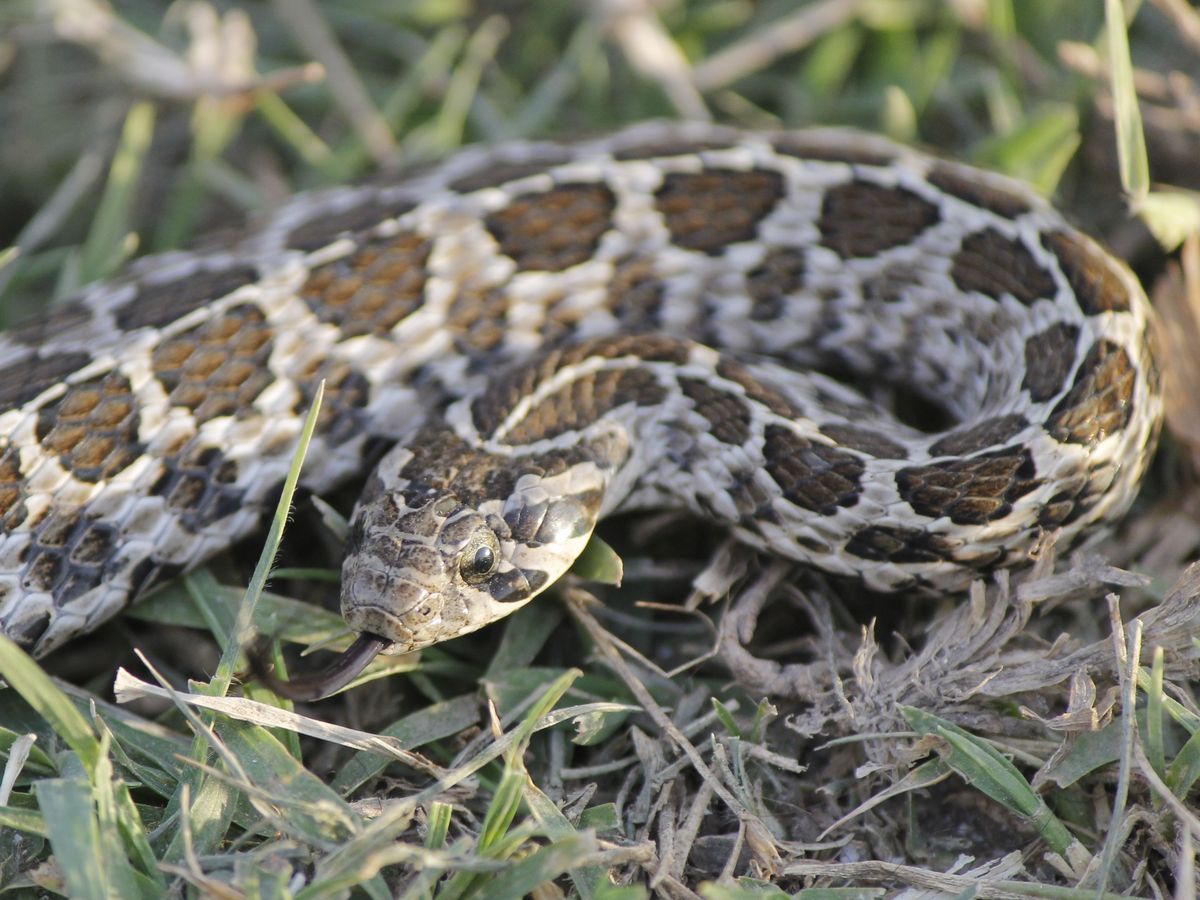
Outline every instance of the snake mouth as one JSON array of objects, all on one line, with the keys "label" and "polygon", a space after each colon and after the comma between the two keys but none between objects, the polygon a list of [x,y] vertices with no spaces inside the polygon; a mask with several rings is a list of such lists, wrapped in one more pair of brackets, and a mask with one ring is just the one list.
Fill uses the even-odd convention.
[{"label": "snake mouth", "polygon": [[251,669],[255,677],[280,697],[296,701],[310,701],[324,698],[343,688],[361,673],[373,659],[394,642],[379,636],[368,633],[361,633],[347,650],[342,653],[324,670],[290,679],[282,679],[276,676],[261,654],[256,651],[249,652],[248,657]]}]

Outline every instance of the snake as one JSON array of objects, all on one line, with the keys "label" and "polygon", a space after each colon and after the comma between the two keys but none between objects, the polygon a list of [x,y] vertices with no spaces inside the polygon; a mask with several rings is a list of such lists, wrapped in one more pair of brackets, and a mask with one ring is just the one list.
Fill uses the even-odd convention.
[{"label": "snake", "polygon": [[[677,509],[716,523],[738,543],[883,592],[959,590],[983,574],[1024,561],[1045,532],[1069,542],[1120,516],[1131,504],[1159,434],[1163,406],[1148,301],[1132,272],[1023,183],[853,130],[746,131],[716,125],[647,123],[599,139],[471,147],[423,171],[296,196],[260,221],[192,249],[151,256],[0,338],[0,632],[39,655],[92,630],[158,582],[196,566],[255,529],[278,495],[318,383],[325,389],[302,478],[316,492],[369,473],[349,528],[341,585],[341,614],[358,639],[338,666],[343,677],[378,652],[409,652],[476,630],[522,607],[570,569],[601,518],[626,509]],[[932,423],[903,413],[905,397],[936,411]]]}]

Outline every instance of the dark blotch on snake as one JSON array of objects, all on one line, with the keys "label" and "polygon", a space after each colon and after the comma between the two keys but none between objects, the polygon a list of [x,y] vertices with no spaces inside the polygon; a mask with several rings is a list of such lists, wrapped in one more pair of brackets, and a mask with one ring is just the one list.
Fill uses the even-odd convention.
[{"label": "dark blotch on snake", "polygon": [[319,367],[304,376],[300,386],[300,397],[293,410],[299,418],[307,416],[320,382],[324,379],[325,389],[321,408],[318,413],[316,432],[334,444],[344,444],[364,431],[370,423],[366,410],[370,400],[370,383],[364,375],[342,359],[330,358],[321,363]]},{"label": "dark blotch on snake", "polygon": [[91,361],[90,353],[78,351],[71,351],[42,357],[40,352],[0,369],[0,412],[20,407]]},{"label": "dark blotch on snake", "polygon": [[1031,210],[1027,199],[1014,192],[980,179],[977,173],[950,164],[937,162],[933,164],[926,179],[937,188],[971,205],[988,210],[1004,218],[1015,219]]},{"label": "dark blotch on snake", "polygon": [[[93,320],[93,312],[81,299],[54,305],[49,312],[35,317],[5,332],[6,338],[33,348],[38,348],[51,341],[59,341],[77,331],[81,332]],[[0,371],[0,386],[10,383],[4,371]],[[0,397],[0,410],[6,406]]]},{"label": "dark blotch on snake", "polygon": [[0,534],[9,533],[25,522],[28,512],[25,503],[28,495],[25,480],[20,470],[18,449],[9,446],[0,455]]},{"label": "dark blotch on snake", "polygon": [[231,515],[242,508],[245,491],[233,485],[237,477],[237,463],[226,458],[219,448],[194,446],[165,459],[163,471],[151,489],[151,493],[165,498],[167,506],[186,530],[196,532]]},{"label": "dark blotch on snake", "polygon": [[343,210],[336,212],[322,210],[311,219],[295,227],[287,236],[285,246],[290,249],[308,252],[325,247],[341,236],[356,235],[390,219],[397,218],[413,208],[415,203],[408,200],[386,202],[376,199],[363,199]]},{"label": "dark blotch on snake", "polygon": [[1124,312],[1129,310],[1129,293],[1112,262],[1103,255],[1095,245],[1082,236],[1059,231],[1046,233],[1042,237],[1043,246],[1055,254],[1082,310],[1089,316],[1104,312]]},{"label": "dark blotch on snake", "polygon": [[519,270],[560,271],[593,258],[602,236],[612,226],[611,217],[616,205],[616,198],[606,185],[585,184],[562,184],[545,192],[524,194],[513,199],[505,207],[486,216],[485,226],[497,242],[500,252],[513,259]]},{"label": "dark blotch on snake", "polygon": [[1012,504],[1037,486],[1035,466],[1028,448],[1016,445],[974,457],[905,468],[897,471],[896,482],[900,496],[920,515],[936,519],[945,516],[958,525],[980,525],[1006,516],[1012,510]]},{"label": "dark blotch on snake", "polygon": [[1059,322],[1052,325],[1027,340],[1024,349],[1026,372],[1021,388],[1028,390],[1033,401],[1044,402],[1052,398],[1062,390],[1066,379],[1075,365],[1079,327],[1075,324]]},{"label": "dark blotch on snake", "polygon": [[831,423],[820,426],[821,432],[841,445],[881,459],[906,459],[908,454],[907,449],[897,442],[874,430],[855,425]]},{"label": "dark blotch on snake", "polygon": [[1071,389],[1055,407],[1047,423],[1047,429],[1057,441],[1092,446],[1127,427],[1133,412],[1132,396],[1137,374],[1131,359],[1121,346],[1106,340],[1099,340],[1092,345],[1080,366]]},{"label": "dark blotch on snake", "polygon": [[977,291],[996,300],[1009,294],[1026,306],[1039,299],[1052,299],[1056,291],[1056,284],[1050,272],[1040,265],[1020,238],[1009,238],[994,229],[989,228],[964,237],[953,259],[951,276],[958,288],[965,292]]},{"label": "dark blotch on snake", "polygon": [[782,316],[786,298],[797,293],[803,288],[806,269],[805,249],[798,247],[776,247],[768,251],[761,262],[746,274],[746,289],[753,302],[750,318],[755,321],[774,321]]},{"label": "dark blotch on snake", "polygon": [[716,256],[731,244],[753,240],[757,236],[758,226],[784,196],[783,176],[768,170],[741,171],[715,168],[698,173],[667,173],[655,196],[656,204],[675,245]]},{"label": "dark blotch on snake", "polygon": [[784,418],[794,419],[800,415],[800,410],[781,393],[757,380],[746,367],[729,356],[722,356],[717,365],[717,372],[720,377],[740,386],[748,398],[767,407],[770,411]]},{"label": "dark blotch on snake", "polygon": [[865,468],[863,462],[851,453],[837,448],[814,443],[797,435],[790,429],[770,424],[765,430],[764,459],[766,469],[781,489],[786,499],[797,505],[826,516],[833,515],[839,507],[852,507],[857,503],[861,485],[860,480]]},{"label": "dark blotch on snake", "polygon": [[660,326],[664,287],[662,281],[657,277],[654,262],[647,257],[631,256],[614,263],[613,276],[608,288],[607,304],[617,319],[631,332],[647,331]]},{"label": "dark blotch on snake", "polygon": [[908,244],[927,229],[940,221],[939,207],[906,188],[888,187],[871,182],[855,180],[828,188],[822,201],[821,212],[816,224],[821,234],[820,244],[832,250],[844,259],[871,257],[889,249]]},{"label": "dark blotch on snake", "polygon": [[[493,381],[487,389],[472,405],[472,415],[475,426],[483,435],[491,435],[521,402],[540,385],[561,370],[575,366],[590,358],[611,359],[633,357],[649,362],[666,362],[681,364],[688,359],[689,347],[687,342],[662,335],[625,335],[575,342],[543,352],[528,363],[514,367]],[[641,375],[624,382],[618,377],[610,377],[600,386],[606,391],[620,391],[619,397],[596,390],[587,401],[589,408],[607,411],[628,400],[654,402],[653,396],[662,396],[661,389],[646,383],[644,369]],[[520,425],[521,433],[527,435],[563,433],[565,421],[584,421],[579,411],[563,410],[564,419],[559,419],[558,404],[568,404],[577,381],[553,398],[548,398],[536,412],[532,411]]]},{"label": "dark blotch on snake", "polygon": [[202,268],[171,281],[155,283],[140,282],[136,296],[115,310],[115,323],[123,332],[143,327],[158,328],[176,321],[192,311],[224,297],[243,286],[258,281],[258,272],[253,266],[239,265],[224,269],[206,270]]},{"label": "dark blotch on snake", "polygon": [[1022,414],[1009,414],[988,419],[967,428],[957,430],[944,436],[930,447],[929,452],[931,456],[962,456],[1004,443],[1028,426],[1028,421]]},{"label": "dark blotch on snake", "polygon": [[942,535],[913,528],[869,526],[854,534],[845,545],[845,551],[864,559],[900,563],[934,563],[951,560],[960,543]]},{"label": "dark blotch on snake", "polygon": [[723,443],[735,446],[743,445],[750,437],[751,412],[743,399],[729,392],[713,387],[710,383],[696,378],[680,377],[678,382],[684,394],[692,401],[695,411],[707,421],[710,434]]},{"label": "dark blotch on snake", "polygon": [[122,471],[141,455],[143,448],[137,439],[139,423],[137,404],[129,380],[116,371],[69,386],[63,397],[39,409],[36,427],[37,438],[46,452],[58,458],[60,465],[82,482],[97,483]]},{"label": "dark blotch on snake", "polygon": [[530,409],[527,415],[507,431],[506,440],[513,445],[527,444],[573,431],[582,431],[611,411],[627,404],[639,406],[654,406],[666,401],[667,391],[649,370],[635,368],[600,369],[577,378]]},{"label": "dark blotch on snake", "polygon": [[267,365],[273,345],[274,332],[262,311],[251,304],[240,304],[182,333],[163,339],[153,351],[152,364],[155,374],[167,392],[170,405],[190,409],[198,425],[222,416],[245,414],[259,394],[275,380]]},{"label": "dark blotch on snake", "polygon": [[423,304],[426,279],[426,265],[432,243],[416,234],[408,231],[370,241],[347,257],[327,263],[315,269],[300,290],[300,295],[320,321],[335,325],[346,338],[369,334],[383,336]]},{"label": "dark blotch on snake", "polygon": [[467,355],[478,366],[486,366],[487,354],[496,349],[503,341],[507,327],[507,317],[509,304],[506,292],[497,288],[482,290],[468,288],[463,290],[454,298],[447,315],[447,326],[454,338],[456,348]]}]

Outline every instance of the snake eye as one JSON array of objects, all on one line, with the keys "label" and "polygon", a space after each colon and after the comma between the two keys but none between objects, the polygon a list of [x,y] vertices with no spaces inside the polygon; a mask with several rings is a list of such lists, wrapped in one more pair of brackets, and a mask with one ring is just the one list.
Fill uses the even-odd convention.
[{"label": "snake eye", "polygon": [[470,544],[460,558],[460,572],[465,581],[472,584],[478,583],[489,577],[496,569],[499,561],[495,537],[489,532],[486,536]]}]

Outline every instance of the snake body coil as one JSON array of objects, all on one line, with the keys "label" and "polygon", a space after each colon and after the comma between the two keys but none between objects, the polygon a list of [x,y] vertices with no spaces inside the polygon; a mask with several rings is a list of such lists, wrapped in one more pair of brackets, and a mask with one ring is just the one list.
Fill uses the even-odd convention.
[{"label": "snake body coil", "polygon": [[[390,186],[350,187],[296,198],[251,235],[220,249],[152,257],[32,325],[0,336],[0,630],[40,653],[94,627],[163,575],[195,565],[254,528],[285,471],[317,382],[328,387],[304,479],[320,491],[360,471],[382,440],[401,443],[380,462],[356,514],[343,576],[343,611],[353,629],[410,650],[475,629],[520,606],[567,569],[599,517],[620,508],[673,505],[722,522],[744,543],[885,589],[959,587],[982,570],[1022,560],[1041,529],[1061,529],[1067,538],[1126,509],[1156,441],[1161,411],[1159,380],[1148,344],[1149,307],[1133,275],[1027,189],[1009,180],[851,132],[744,133],[718,127],[650,125],[581,145],[523,144],[463,153],[432,171]],[[909,426],[848,384],[900,386],[943,407],[954,424],[934,435]]]}]

